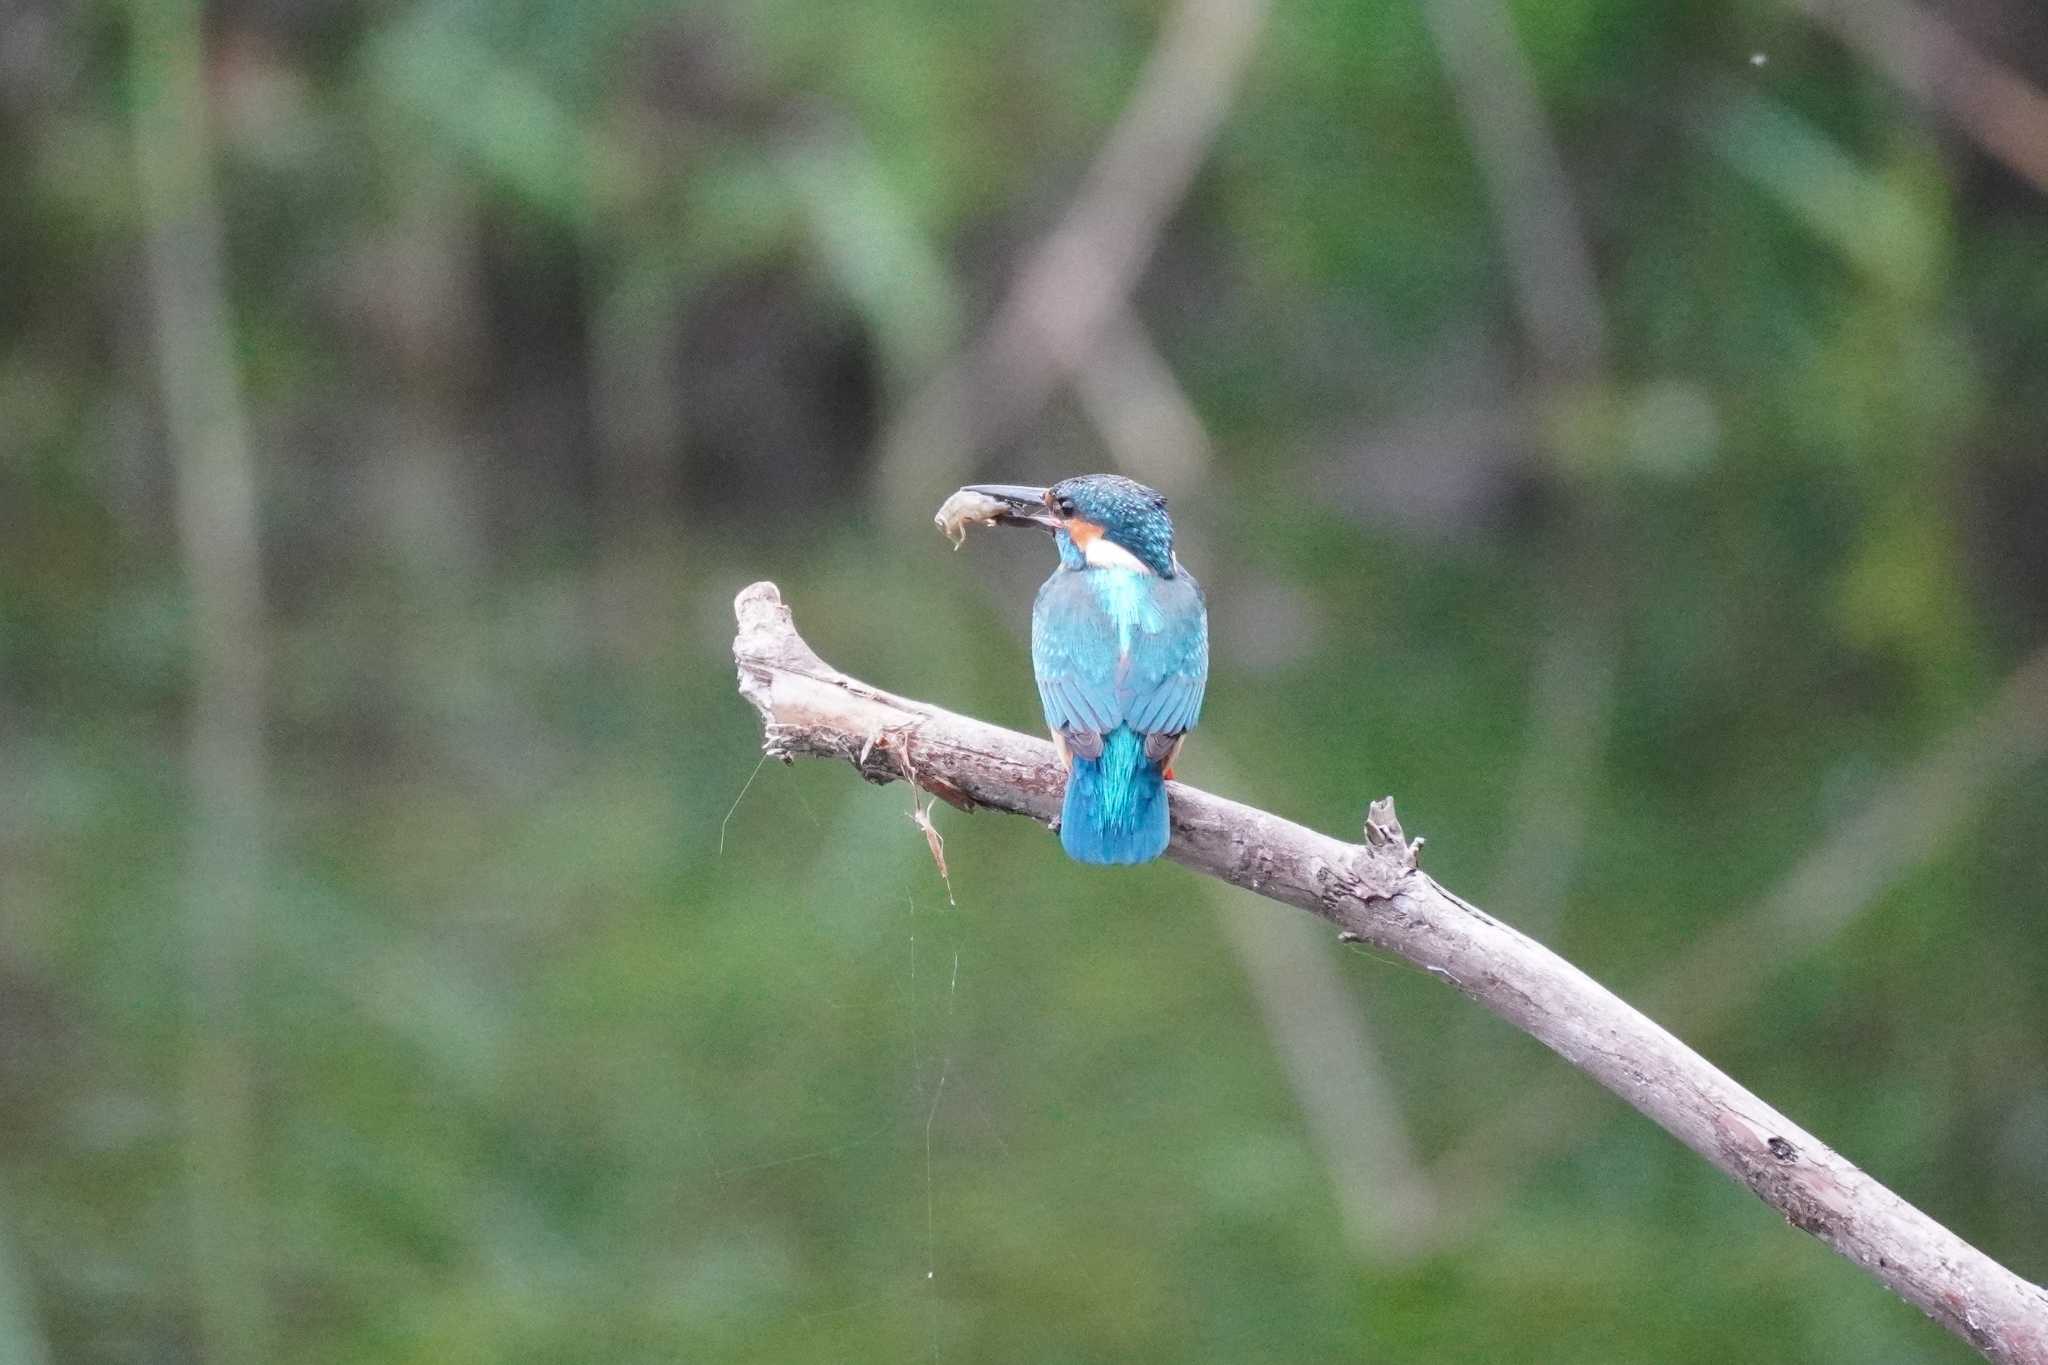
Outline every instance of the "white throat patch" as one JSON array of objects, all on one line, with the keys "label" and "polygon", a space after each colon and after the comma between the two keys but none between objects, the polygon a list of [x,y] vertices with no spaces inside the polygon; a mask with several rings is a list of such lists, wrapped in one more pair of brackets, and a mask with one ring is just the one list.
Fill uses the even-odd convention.
[{"label": "white throat patch", "polygon": [[1106,535],[1099,535],[1087,543],[1083,552],[1087,563],[1094,567],[1109,567],[1126,569],[1150,575],[1155,573],[1151,568],[1129,550],[1111,541]]}]

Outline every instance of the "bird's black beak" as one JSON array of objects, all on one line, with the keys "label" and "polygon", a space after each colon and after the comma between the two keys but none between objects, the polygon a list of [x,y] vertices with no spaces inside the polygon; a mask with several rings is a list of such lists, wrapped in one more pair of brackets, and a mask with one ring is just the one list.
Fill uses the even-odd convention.
[{"label": "bird's black beak", "polygon": [[1059,523],[1052,513],[1047,501],[1048,489],[1041,487],[990,484],[964,486],[960,492],[982,496],[1001,506],[999,511],[992,513],[990,519],[1001,525],[1035,527],[1048,531],[1057,530]]}]

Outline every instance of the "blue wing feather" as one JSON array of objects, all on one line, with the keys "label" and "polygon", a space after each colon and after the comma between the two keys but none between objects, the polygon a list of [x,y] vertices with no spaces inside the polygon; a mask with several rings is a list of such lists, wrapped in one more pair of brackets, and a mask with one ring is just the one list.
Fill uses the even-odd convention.
[{"label": "blue wing feather", "polygon": [[1133,728],[1144,734],[1177,734],[1193,728],[1198,718],[1204,690],[1203,677],[1187,671],[1179,671],[1162,679],[1126,719]]},{"label": "blue wing feather", "polygon": [[1103,732],[1114,728],[1119,718],[1113,687],[1103,680],[1101,667],[1091,665],[1088,649],[1076,650],[1056,644],[1045,650],[1034,649],[1034,662],[1043,709],[1049,726],[1061,730]]},{"label": "blue wing feather", "polygon": [[1105,733],[1125,724],[1142,734],[1178,734],[1194,727],[1200,715],[1208,665],[1206,613],[1200,588],[1185,571],[1169,579],[1107,569],[1056,571],[1041,589],[1033,613],[1033,662],[1046,721],[1053,729]]}]

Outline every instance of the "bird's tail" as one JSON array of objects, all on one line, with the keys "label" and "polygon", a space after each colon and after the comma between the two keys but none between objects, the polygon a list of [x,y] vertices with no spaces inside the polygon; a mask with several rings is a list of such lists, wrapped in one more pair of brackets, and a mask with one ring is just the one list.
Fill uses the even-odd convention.
[{"label": "bird's tail", "polygon": [[1124,725],[1106,734],[1099,759],[1072,756],[1062,811],[1060,837],[1063,848],[1074,860],[1096,864],[1130,864],[1153,860],[1165,850],[1170,834],[1167,799],[1160,766],[1144,754],[1144,736]]}]

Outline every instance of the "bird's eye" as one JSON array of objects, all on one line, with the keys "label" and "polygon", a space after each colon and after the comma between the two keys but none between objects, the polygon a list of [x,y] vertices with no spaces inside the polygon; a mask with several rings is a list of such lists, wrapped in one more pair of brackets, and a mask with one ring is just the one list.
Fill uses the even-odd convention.
[{"label": "bird's eye", "polygon": [[1074,516],[1076,508],[1073,500],[1070,496],[1060,495],[1054,499],[1054,509],[1062,518],[1070,518]]}]

